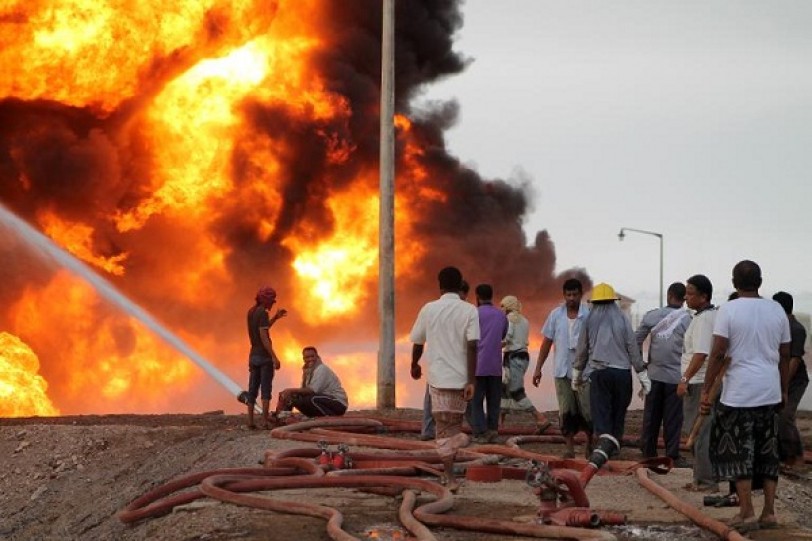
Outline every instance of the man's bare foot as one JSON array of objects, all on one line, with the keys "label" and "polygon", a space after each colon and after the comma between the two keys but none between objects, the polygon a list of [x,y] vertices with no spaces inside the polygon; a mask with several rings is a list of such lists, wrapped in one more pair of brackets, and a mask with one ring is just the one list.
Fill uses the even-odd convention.
[{"label": "man's bare foot", "polygon": [[768,514],[766,515],[762,514],[758,520],[759,525],[761,529],[773,529],[778,527],[778,523],[777,518],[774,514]]}]

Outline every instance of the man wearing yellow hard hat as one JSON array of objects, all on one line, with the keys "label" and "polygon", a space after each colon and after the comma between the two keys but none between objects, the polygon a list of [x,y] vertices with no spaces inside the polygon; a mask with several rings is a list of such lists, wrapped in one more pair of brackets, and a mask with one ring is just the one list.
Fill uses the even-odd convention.
[{"label": "man wearing yellow hard hat", "polygon": [[582,375],[588,364],[591,371],[590,380],[590,405],[594,432],[599,438],[612,442],[608,448],[613,452],[618,451],[623,437],[626,412],[631,402],[633,392],[631,372],[632,366],[636,372],[644,393],[648,393],[651,386],[630,321],[617,304],[618,297],[612,286],[606,283],[599,283],[593,287],[590,301],[592,308],[583,323],[573,365],[572,380],[573,389],[578,389],[582,383]]}]

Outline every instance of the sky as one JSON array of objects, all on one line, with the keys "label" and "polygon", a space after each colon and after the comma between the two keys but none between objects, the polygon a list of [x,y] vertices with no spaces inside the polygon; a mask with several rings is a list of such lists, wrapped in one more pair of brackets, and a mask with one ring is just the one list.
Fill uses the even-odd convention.
[{"label": "sky", "polygon": [[764,296],[782,289],[796,295],[796,311],[812,312],[812,295],[807,270],[812,264],[807,237],[812,228],[812,186],[808,178],[812,165],[812,1],[692,1],[468,0],[463,6],[464,24],[456,39],[456,49],[471,60],[466,70],[426,89],[420,101],[457,100],[461,112],[457,124],[446,133],[450,152],[485,177],[530,183],[532,209],[524,221],[528,240],[546,228],[556,246],[558,273],[572,267],[584,267],[596,282],[606,282],[637,301],[640,313],[659,305],[659,238],[630,231],[621,243],[617,233],[624,226],[663,234],[665,285],[701,272],[715,284],[714,303],[723,302],[731,291],[731,269],[736,262],[750,258],[762,266]]}]

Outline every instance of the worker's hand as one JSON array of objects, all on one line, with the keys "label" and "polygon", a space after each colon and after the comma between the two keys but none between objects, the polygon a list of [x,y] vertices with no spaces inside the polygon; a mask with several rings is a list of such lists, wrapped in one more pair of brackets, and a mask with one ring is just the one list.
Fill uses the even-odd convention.
[{"label": "worker's hand", "polygon": [[276,370],[280,370],[281,368],[281,363],[278,358],[275,358],[273,362],[274,369]]},{"label": "worker's hand", "polygon": [[469,383],[465,385],[463,392],[463,397],[465,401],[469,401],[473,398],[474,394],[474,385],[473,383]]},{"label": "worker's hand", "polygon": [[412,364],[410,369],[411,377],[416,380],[420,379],[422,375],[422,370],[420,365],[418,364]]},{"label": "worker's hand", "polygon": [[652,384],[650,379],[647,373],[647,369],[637,373],[638,380],[641,385],[641,398],[647,395],[651,390]]},{"label": "worker's hand", "polygon": [[287,316],[287,309],[281,308],[276,311],[276,312],[273,317],[274,320],[277,320]]},{"label": "worker's hand", "polygon": [[677,386],[676,391],[676,395],[681,398],[685,396],[687,394],[688,390],[688,384],[686,383],[680,382]]},{"label": "worker's hand", "polygon": [[700,396],[700,415],[706,415],[710,414],[711,409],[711,405],[708,393],[703,390]]},{"label": "worker's hand", "polygon": [[575,392],[579,391],[583,383],[581,379],[581,375],[582,371],[581,370],[573,369],[572,374],[571,385],[571,389]]},{"label": "worker's hand", "polygon": [[536,371],[533,376],[532,381],[532,382],[535,387],[538,387],[540,383],[542,376],[542,372],[540,371]]}]

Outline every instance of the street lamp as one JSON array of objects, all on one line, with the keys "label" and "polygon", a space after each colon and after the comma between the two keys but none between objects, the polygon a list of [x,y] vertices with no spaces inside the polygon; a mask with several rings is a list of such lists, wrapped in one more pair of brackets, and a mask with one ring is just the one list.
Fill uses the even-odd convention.
[{"label": "street lamp", "polygon": [[659,277],[660,293],[660,307],[664,307],[663,286],[663,234],[655,232],[631,228],[624,228],[626,227],[620,229],[618,236],[619,240],[623,241],[625,237],[625,232],[627,231],[650,235],[654,236],[659,238],[660,248],[660,273]]}]

